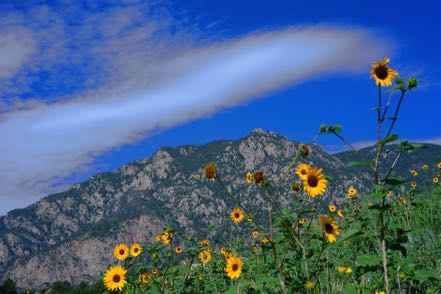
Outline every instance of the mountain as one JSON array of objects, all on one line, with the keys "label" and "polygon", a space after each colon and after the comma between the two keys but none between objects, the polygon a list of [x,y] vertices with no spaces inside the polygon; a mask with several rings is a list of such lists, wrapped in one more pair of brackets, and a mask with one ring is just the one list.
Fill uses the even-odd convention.
[{"label": "mountain", "polygon": [[[300,143],[293,142],[272,132],[257,129],[243,139],[233,141],[221,140],[198,146],[167,147],[159,149],[152,157],[130,163],[112,172],[97,174],[89,180],[73,186],[68,191],[48,196],[25,208],[14,210],[0,218],[0,280],[10,277],[21,287],[39,288],[55,281],[66,280],[74,284],[82,282],[95,282],[100,275],[113,261],[113,248],[117,243],[154,242],[154,236],[168,225],[184,233],[206,237],[211,237],[222,232],[221,226],[234,204],[224,193],[218,184],[209,182],[203,177],[203,168],[209,162],[216,161],[222,181],[237,192],[244,206],[253,211],[262,206],[263,200],[256,185],[246,186],[245,175],[248,170],[254,171],[262,170],[273,183],[279,183],[280,190],[275,190],[278,203],[283,206],[295,200],[295,196],[289,189],[294,178],[292,169],[287,169]],[[352,185],[363,191],[372,178],[365,168],[348,168],[345,163],[372,154],[372,147],[355,152],[347,152],[331,155],[318,145],[312,145],[307,161],[322,168],[327,176],[331,179],[328,191],[323,198],[324,202],[331,200],[337,204],[344,199],[347,188]],[[430,145],[425,149],[421,149],[402,157],[412,163],[441,161],[441,146]],[[401,172],[407,174],[407,169],[403,166]],[[217,226],[218,230],[211,230],[212,226]],[[394,154],[389,153],[387,160]]]}]

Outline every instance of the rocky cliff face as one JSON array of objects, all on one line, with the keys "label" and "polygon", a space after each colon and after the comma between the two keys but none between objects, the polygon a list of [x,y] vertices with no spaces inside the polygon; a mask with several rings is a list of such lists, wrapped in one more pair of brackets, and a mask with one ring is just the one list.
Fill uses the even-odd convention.
[{"label": "rocky cliff face", "polygon": [[[244,206],[253,211],[264,203],[256,186],[247,186],[244,179],[246,172],[261,170],[275,183],[279,183],[282,188],[275,193],[280,204],[285,205],[296,200],[290,190],[290,185],[295,177],[288,167],[296,152],[298,144],[274,133],[257,129],[243,139],[235,141],[217,141],[201,146],[187,146],[172,148],[162,148],[149,158],[128,164],[113,172],[99,174],[84,183],[75,185],[68,191],[46,197],[25,209],[15,210],[0,218],[0,278],[12,277],[20,287],[37,287],[59,280],[67,280],[73,283],[94,282],[113,260],[112,252],[115,244],[122,242],[127,243],[153,241],[155,235],[168,225],[188,234],[204,236],[216,234],[208,229],[211,225],[221,225],[234,205],[225,195],[219,185],[206,181],[202,173],[206,163],[212,161],[217,162],[221,179],[238,194]],[[319,145],[314,145],[307,160],[324,169],[325,174],[332,179],[327,194],[323,197],[324,201],[331,197],[336,204],[344,197],[347,186],[354,185],[362,190],[366,182],[372,180],[366,170],[361,169],[349,170],[344,163],[351,155],[345,154],[340,158],[327,154]]]}]

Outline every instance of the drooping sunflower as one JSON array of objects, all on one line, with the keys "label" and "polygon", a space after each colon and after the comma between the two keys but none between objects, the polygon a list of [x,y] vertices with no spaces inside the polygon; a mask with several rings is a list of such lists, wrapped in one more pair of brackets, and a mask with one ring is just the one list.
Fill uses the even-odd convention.
[{"label": "drooping sunflower", "polygon": [[127,245],[123,244],[120,244],[115,247],[114,252],[115,257],[119,260],[125,260],[129,255],[129,249]]},{"label": "drooping sunflower", "polygon": [[254,230],[251,235],[252,235],[253,238],[258,238],[259,236],[259,231],[255,230]]},{"label": "drooping sunflower", "polygon": [[252,173],[249,171],[248,171],[246,175],[246,182],[249,186],[254,180],[254,177]]},{"label": "drooping sunflower", "polygon": [[240,222],[244,219],[244,214],[241,209],[237,208],[234,208],[230,215],[231,220],[236,224]]},{"label": "drooping sunflower", "polygon": [[331,204],[330,204],[328,208],[329,210],[329,212],[334,213],[337,209],[335,205]]},{"label": "drooping sunflower", "polygon": [[227,276],[231,279],[236,279],[240,277],[242,270],[243,265],[243,261],[240,258],[236,257],[231,257],[227,262],[226,266],[224,270],[227,274]]},{"label": "drooping sunflower", "polygon": [[308,164],[300,164],[297,168],[295,172],[300,179],[304,180],[306,177],[306,176],[311,168]]},{"label": "drooping sunflower", "polygon": [[209,240],[205,239],[204,239],[200,241],[200,247],[204,248],[205,247],[210,247],[210,243]]},{"label": "drooping sunflower", "polygon": [[214,181],[216,177],[217,173],[217,165],[213,162],[209,162],[205,167],[204,171],[205,177],[209,180],[210,180]]},{"label": "drooping sunflower", "polygon": [[122,291],[122,290],[127,282],[126,277],[127,270],[123,267],[119,265],[115,266],[113,266],[108,269],[104,275],[103,279],[105,287],[110,291]]},{"label": "drooping sunflower", "polygon": [[337,212],[338,217],[343,218],[344,218],[344,214],[343,210],[339,209]]},{"label": "drooping sunflower", "polygon": [[300,190],[300,185],[297,183],[293,183],[291,187],[291,190],[295,193],[299,192]]},{"label": "drooping sunflower", "polygon": [[392,83],[393,78],[399,74],[394,70],[388,67],[388,63],[391,62],[389,58],[385,57],[382,61],[378,61],[373,64],[372,65],[372,69],[370,73],[372,78],[376,79],[375,80],[376,85],[381,85],[379,86],[385,87],[390,86]]},{"label": "drooping sunflower", "polygon": [[411,177],[412,175],[414,177],[418,175],[417,171],[412,169],[413,170],[410,170]]},{"label": "drooping sunflower", "polygon": [[439,177],[434,177],[432,180],[433,183],[435,184],[439,183]]},{"label": "drooping sunflower", "polygon": [[324,216],[325,215],[321,216],[321,225],[323,229],[325,237],[326,237],[327,241],[331,243],[336,241],[337,236],[340,234],[338,224],[332,217]]},{"label": "drooping sunflower", "polygon": [[314,197],[322,195],[326,190],[327,186],[327,180],[322,172],[322,169],[317,168],[313,168],[308,171],[308,172],[304,180],[303,179],[304,185],[304,189],[307,194],[311,197]]},{"label": "drooping sunflower", "polygon": [[426,164],[425,163],[422,167],[423,170],[428,170],[429,166]]},{"label": "drooping sunflower", "polygon": [[347,193],[349,199],[352,199],[356,197],[358,190],[351,186],[348,190]]},{"label": "drooping sunflower", "polygon": [[142,284],[147,285],[149,284],[149,280],[153,277],[151,276],[153,275],[146,273],[139,275],[139,280]]},{"label": "drooping sunflower", "polygon": [[176,246],[175,248],[175,252],[178,254],[182,253],[183,251],[183,250],[182,246]]},{"label": "drooping sunflower", "polygon": [[263,183],[264,179],[264,176],[263,171],[257,171],[254,176],[254,180],[256,184],[260,184]]},{"label": "drooping sunflower", "polygon": [[140,244],[136,243],[131,246],[130,251],[131,256],[135,257],[139,256],[142,252],[142,248]]},{"label": "drooping sunflower", "polygon": [[417,183],[414,181],[413,180],[410,184],[411,187],[413,188],[417,187]]},{"label": "drooping sunflower", "polygon": [[198,257],[203,264],[205,265],[209,263],[211,259],[211,252],[208,250],[204,250],[199,253]]}]

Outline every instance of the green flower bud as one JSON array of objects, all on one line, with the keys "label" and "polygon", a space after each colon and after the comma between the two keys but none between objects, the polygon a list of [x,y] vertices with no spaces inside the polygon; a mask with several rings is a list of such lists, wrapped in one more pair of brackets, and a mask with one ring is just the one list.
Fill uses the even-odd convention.
[{"label": "green flower bud", "polygon": [[411,79],[410,77],[407,84],[409,85],[407,86],[410,91],[413,88],[417,87],[417,83],[418,83],[416,78],[415,77],[411,77]]}]

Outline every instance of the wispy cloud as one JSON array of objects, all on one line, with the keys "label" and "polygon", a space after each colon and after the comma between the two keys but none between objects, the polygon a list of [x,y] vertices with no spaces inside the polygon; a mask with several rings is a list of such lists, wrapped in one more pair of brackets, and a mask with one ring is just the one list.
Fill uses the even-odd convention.
[{"label": "wispy cloud", "polygon": [[[140,15],[138,25],[133,24],[133,18],[126,15],[137,15],[136,9],[124,7],[111,11],[112,21],[108,21],[109,15],[91,15],[89,21],[95,25],[97,32],[84,27],[70,34],[76,38],[90,38],[92,45],[77,51],[67,49],[70,58],[75,58],[77,66],[89,58],[98,66],[92,70],[86,66],[79,73],[87,79],[91,73],[99,76],[93,78],[94,82],[65,99],[13,108],[9,108],[0,117],[0,201],[10,203],[0,208],[0,214],[16,207],[25,205],[54,190],[63,178],[90,165],[96,156],[125,144],[131,143],[143,138],[158,129],[169,128],[188,121],[208,116],[222,109],[245,103],[277,89],[330,73],[352,73],[366,69],[366,64],[384,54],[386,47],[372,46],[367,44],[384,44],[388,42],[379,42],[366,30],[353,28],[318,26],[291,28],[275,31],[259,32],[238,38],[199,46],[186,33],[170,35],[170,20],[149,22]],[[65,49],[75,41],[63,35],[62,41],[55,45]],[[59,65],[49,56],[44,66],[46,70]],[[43,66],[39,65],[31,70],[38,73]],[[36,38],[37,42],[47,42],[45,38]],[[55,31],[63,31],[59,26]],[[97,39],[96,32],[102,34]]]}]

